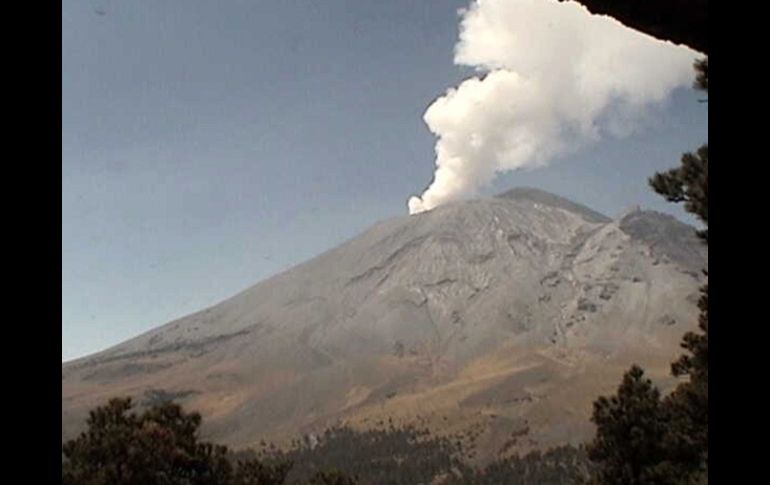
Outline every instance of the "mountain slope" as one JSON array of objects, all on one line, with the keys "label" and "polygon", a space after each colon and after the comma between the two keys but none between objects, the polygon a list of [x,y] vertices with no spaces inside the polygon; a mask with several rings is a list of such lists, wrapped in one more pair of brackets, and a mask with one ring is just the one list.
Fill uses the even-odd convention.
[{"label": "mountain slope", "polygon": [[481,433],[474,441],[488,451],[523,449],[582,439],[589,434],[590,403],[598,393],[611,390],[630,361],[646,364],[653,374],[665,376],[682,334],[695,326],[695,299],[708,255],[689,227],[661,214],[640,211],[614,221],[581,205],[535,189],[515,189],[499,197],[448,204],[423,214],[389,219],[328,252],[262,282],[209,309],[172,322],[101,353],[62,365],[63,437],[72,434],[88,408],[114,394],[132,394],[144,402],[173,396],[204,414],[204,430],[210,438],[236,446],[252,445],[263,438],[279,439],[341,421],[365,427],[384,418],[421,422],[443,432]]}]

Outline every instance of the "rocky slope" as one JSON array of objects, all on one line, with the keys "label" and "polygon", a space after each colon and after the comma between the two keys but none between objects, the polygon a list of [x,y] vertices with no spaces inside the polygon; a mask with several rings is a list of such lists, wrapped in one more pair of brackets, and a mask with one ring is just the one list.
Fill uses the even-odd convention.
[{"label": "rocky slope", "polygon": [[235,446],[253,445],[264,438],[279,440],[342,421],[357,426],[371,426],[381,420],[418,421],[439,432],[460,433],[486,452],[507,452],[583,440],[592,433],[588,417],[596,395],[612,391],[630,362],[641,363],[666,386],[669,362],[677,355],[680,335],[695,327],[697,290],[707,263],[707,249],[694,237],[694,229],[658,212],[635,211],[615,221],[577,203],[534,189],[515,189],[497,197],[449,204],[419,215],[399,217],[379,223],[361,235],[313,259],[262,282],[213,307],[169,323],[109,350],[62,365],[62,437],[73,435],[89,408],[116,394],[131,394],[144,403],[172,397],[203,413],[206,437]]}]

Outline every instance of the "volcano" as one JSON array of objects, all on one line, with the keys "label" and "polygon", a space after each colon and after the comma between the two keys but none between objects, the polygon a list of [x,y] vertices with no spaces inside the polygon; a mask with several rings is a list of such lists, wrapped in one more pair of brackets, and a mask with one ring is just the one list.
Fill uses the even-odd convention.
[{"label": "volcano", "polygon": [[669,375],[669,365],[681,352],[678,344],[684,332],[696,329],[698,288],[704,283],[708,249],[697,239],[694,228],[659,212],[633,210],[615,220],[567,199],[535,189],[517,188],[494,197],[450,203],[420,214],[388,219],[333,249],[255,285],[217,305],[169,323],[109,349],[62,365],[62,435],[65,440],[82,428],[88,410],[115,395],[131,395],[142,405],[172,398],[203,415],[205,438],[235,447],[253,446],[262,440],[286,440],[340,423],[366,428],[384,420],[419,423],[441,434],[472,430],[476,444],[493,454],[585,441],[594,432],[589,419],[595,397],[615,391],[623,372],[633,363],[641,364],[664,390],[676,382]]}]

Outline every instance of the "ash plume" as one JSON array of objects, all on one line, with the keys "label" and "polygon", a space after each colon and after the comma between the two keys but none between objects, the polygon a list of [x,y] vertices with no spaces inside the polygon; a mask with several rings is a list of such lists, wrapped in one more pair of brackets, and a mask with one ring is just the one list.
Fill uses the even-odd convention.
[{"label": "ash plume", "polygon": [[689,87],[692,83],[693,63],[699,54],[689,48],[658,40],[625,27],[611,17],[595,16],[578,3],[553,0],[474,0],[468,9],[461,10],[460,34],[455,49],[454,64],[474,67],[480,76],[466,80],[434,101],[425,112],[424,121],[437,138],[434,180],[421,195],[411,197],[408,202],[410,215],[428,210],[449,201],[473,195],[499,173],[546,166],[553,160],[605,136],[624,136],[633,132],[649,108],[663,101],[678,87]]}]

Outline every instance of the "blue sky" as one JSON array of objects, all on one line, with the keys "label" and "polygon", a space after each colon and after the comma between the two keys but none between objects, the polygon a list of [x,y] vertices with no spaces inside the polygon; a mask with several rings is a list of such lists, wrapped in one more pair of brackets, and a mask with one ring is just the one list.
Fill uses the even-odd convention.
[{"label": "blue sky", "polygon": [[[206,307],[342,242],[383,218],[406,214],[406,198],[423,190],[433,177],[435,140],[421,118],[433,99],[471,74],[453,64],[453,50],[458,34],[458,8],[468,5],[466,0],[313,1],[203,0],[64,0],[62,4],[62,360],[67,360],[101,350],[158,325]],[[682,211],[662,201],[646,187],[647,176],[675,165],[683,151],[693,150],[708,138],[707,104],[697,102],[704,94],[679,88],[665,104],[651,113],[643,130],[628,138],[599,142],[543,169],[502,175],[484,193],[494,193],[516,185],[538,186],[614,215],[635,204],[685,217]]]}]

